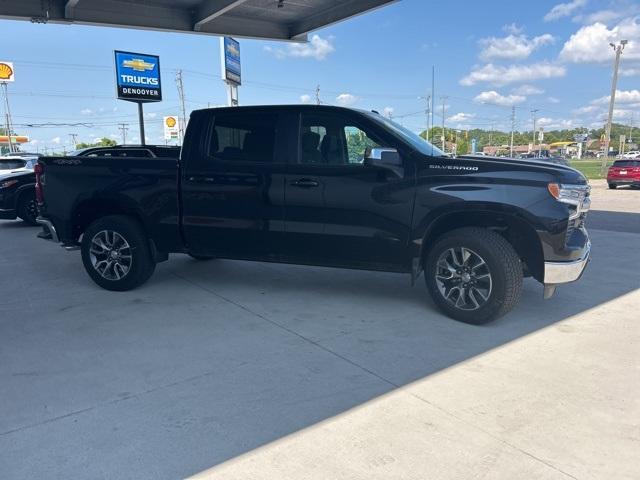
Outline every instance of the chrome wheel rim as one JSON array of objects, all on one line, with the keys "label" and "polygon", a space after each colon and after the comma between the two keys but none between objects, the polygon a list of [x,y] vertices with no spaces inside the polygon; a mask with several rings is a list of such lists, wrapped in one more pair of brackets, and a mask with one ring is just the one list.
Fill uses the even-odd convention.
[{"label": "chrome wheel rim", "polygon": [[464,247],[449,248],[440,255],[436,264],[435,278],[438,289],[445,300],[457,309],[470,311],[480,309],[488,300],[492,291],[492,277],[488,266],[484,259],[474,251]]},{"label": "chrome wheel rim", "polygon": [[99,232],[91,239],[90,250],[90,259],[94,269],[99,273],[102,278],[112,281],[117,281],[122,279],[127,276],[131,268],[132,262],[132,255],[131,248],[125,238],[117,232],[109,230],[104,230]]}]

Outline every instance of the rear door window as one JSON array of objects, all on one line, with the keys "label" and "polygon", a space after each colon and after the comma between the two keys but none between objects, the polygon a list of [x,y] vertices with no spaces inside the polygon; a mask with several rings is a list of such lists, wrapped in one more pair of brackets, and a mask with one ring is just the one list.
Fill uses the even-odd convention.
[{"label": "rear door window", "polygon": [[279,115],[266,112],[246,113],[220,112],[215,115],[213,125],[210,132],[207,150],[207,157],[212,160],[237,162],[270,163],[275,162],[275,150],[277,127],[279,119]]}]

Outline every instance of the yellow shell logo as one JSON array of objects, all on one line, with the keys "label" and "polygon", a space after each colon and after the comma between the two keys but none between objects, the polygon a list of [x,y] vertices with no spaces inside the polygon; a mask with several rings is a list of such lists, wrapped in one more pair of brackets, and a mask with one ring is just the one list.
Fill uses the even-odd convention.
[{"label": "yellow shell logo", "polygon": [[0,63],[0,80],[8,80],[12,77],[14,72],[10,66],[4,63]]},{"label": "yellow shell logo", "polygon": [[173,117],[169,117],[166,119],[166,123],[167,127],[171,128],[175,127],[175,126],[177,122],[175,118]]}]

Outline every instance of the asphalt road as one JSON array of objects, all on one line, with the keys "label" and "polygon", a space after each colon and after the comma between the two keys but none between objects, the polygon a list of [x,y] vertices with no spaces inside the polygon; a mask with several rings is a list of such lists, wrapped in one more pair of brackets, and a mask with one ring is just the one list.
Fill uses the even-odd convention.
[{"label": "asphalt road", "polygon": [[[638,479],[640,435],[640,322],[640,248],[626,248],[639,245],[640,191],[594,189],[594,211],[590,217],[594,259],[580,282],[561,288],[553,299],[544,302],[540,285],[526,280],[522,303],[509,315],[483,328],[451,322],[432,307],[421,282],[412,288],[404,275],[228,261],[197,262],[178,255],[160,266],[149,283],[134,292],[116,293],[99,290],[83,272],[79,256],[35,238],[36,231],[17,222],[0,222],[0,479],[177,479],[194,475],[199,479],[402,479],[521,478]],[[613,208],[626,215],[614,221],[609,213]]]}]

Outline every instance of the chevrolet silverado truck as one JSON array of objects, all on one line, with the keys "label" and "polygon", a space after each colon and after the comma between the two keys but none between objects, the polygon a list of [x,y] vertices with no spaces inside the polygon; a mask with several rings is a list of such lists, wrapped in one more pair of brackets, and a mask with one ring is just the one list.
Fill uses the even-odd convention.
[{"label": "chevrolet silverado truck", "polygon": [[569,167],[540,162],[478,156],[451,157],[410,131],[377,113],[337,107],[300,105],[221,108],[193,111],[179,158],[121,158],[44,157],[36,168],[36,190],[41,215],[42,237],[60,243],[69,250],[79,249],[86,272],[101,288],[117,291],[131,290],[147,281],[160,261],[167,260],[170,253],[184,253],[200,260],[215,258],[252,260],[407,273],[413,282],[424,272],[427,289],[436,305],[451,318],[478,325],[504,315],[518,303],[524,276],[531,276],[544,285],[544,297],[551,296],[557,285],[578,280],[588,263],[591,247],[584,220],[590,204],[590,188],[583,174]]}]

